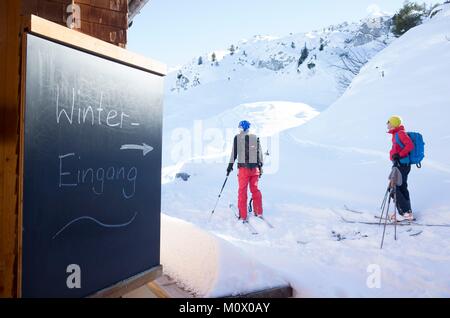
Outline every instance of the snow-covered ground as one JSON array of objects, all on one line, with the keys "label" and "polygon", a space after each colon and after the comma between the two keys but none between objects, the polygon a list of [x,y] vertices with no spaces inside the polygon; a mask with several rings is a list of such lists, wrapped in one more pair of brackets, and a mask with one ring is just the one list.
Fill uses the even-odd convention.
[{"label": "snow-covered ground", "polygon": [[[328,107],[314,105],[310,99],[292,93],[285,99],[249,100],[230,97],[230,88],[208,86],[210,91],[205,96],[196,86],[180,96],[167,98],[164,138],[162,212],[167,215],[162,220],[162,262],[169,274],[175,277],[186,287],[203,296],[225,295],[274,286],[284,280],[293,285],[296,297],[450,297],[450,228],[407,226],[398,227],[398,240],[394,242],[392,226],[388,226],[384,249],[379,250],[382,228],[375,225],[345,223],[341,219],[374,221],[386,188],[390,164],[388,157],[390,137],[386,132],[386,120],[393,114],[401,114],[408,130],[422,132],[426,143],[426,158],[421,169],[413,168],[409,180],[413,209],[421,223],[450,224],[450,129],[447,122],[450,117],[450,4],[434,18],[408,32],[374,57],[362,70],[342,97]],[[260,182],[266,216],[276,228],[272,229],[254,218],[250,220],[260,234],[254,235],[236,221],[228,204],[236,202],[237,184],[235,172],[230,177],[214,215],[210,215],[223,181],[232,138],[240,119],[253,121],[255,131],[263,137],[263,148],[269,150],[265,172]],[[326,80],[320,90],[309,92],[310,97],[328,89]],[[191,175],[187,181],[175,177],[180,171]],[[358,214],[344,210],[344,204],[363,213]]]}]

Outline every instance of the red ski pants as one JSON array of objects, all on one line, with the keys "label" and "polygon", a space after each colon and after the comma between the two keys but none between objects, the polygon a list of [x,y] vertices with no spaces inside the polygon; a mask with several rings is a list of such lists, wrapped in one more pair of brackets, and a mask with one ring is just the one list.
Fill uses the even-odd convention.
[{"label": "red ski pants", "polygon": [[263,211],[262,204],[262,196],[260,191],[258,188],[258,183],[260,172],[258,168],[248,169],[250,168],[239,168],[238,175],[238,181],[239,185],[238,194],[238,205],[240,217],[242,219],[247,219],[247,189],[250,185],[250,190],[252,194],[254,211],[258,215],[262,215]]}]

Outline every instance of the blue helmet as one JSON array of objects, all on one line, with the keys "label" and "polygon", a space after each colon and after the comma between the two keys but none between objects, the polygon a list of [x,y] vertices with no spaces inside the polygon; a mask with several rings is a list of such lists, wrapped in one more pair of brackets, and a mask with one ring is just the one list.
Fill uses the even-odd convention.
[{"label": "blue helmet", "polygon": [[242,128],[245,131],[249,130],[250,126],[251,126],[250,122],[249,122],[245,120],[244,120],[240,122],[238,126],[238,128]]}]

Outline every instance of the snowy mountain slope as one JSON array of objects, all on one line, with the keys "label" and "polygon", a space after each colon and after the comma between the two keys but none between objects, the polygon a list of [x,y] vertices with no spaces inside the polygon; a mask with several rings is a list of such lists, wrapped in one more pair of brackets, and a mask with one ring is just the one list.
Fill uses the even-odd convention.
[{"label": "snowy mountain slope", "polygon": [[[235,221],[228,204],[236,201],[237,187],[235,171],[229,180],[216,212],[210,222],[209,216],[225,176],[227,151],[215,153],[217,161],[210,162],[206,160],[211,153],[206,151],[198,157],[183,158],[178,166],[165,165],[162,208],[164,213],[190,222],[238,247],[248,255],[276,271],[295,288],[295,295],[301,297],[450,297],[450,232],[449,228],[436,228],[402,227],[398,229],[399,240],[393,241],[393,228],[388,226],[384,250],[379,249],[382,229],[377,226],[341,222],[341,216],[351,220],[374,220],[373,215],[378,214],[390,167],[388,156],[390,141],[385,125],[387,118],[396,113],[403,116],[407,129],[421,131],[425,137],[427,157],[421,170],[414,168],[410,176],[410,184],[413,207],[421,223],[450,223],[450,183],[449,154],[450,130],[445,123],[450,114],[450,92],[447,87],[450,80],[450,9],[447,4],[433,19],[411,30],[373,58],[362,70],[342,97],[318,116],[309,116],[307,122],[294,122],[295,117],[283,117],[278,122],[271,112],[252,111],[252,107],[245,107],[247,119],[258,123],[258,131],[278,136],[279,152],[271,152],[269,159],[279,162],[274,172],[265,174],[260,181],[266,217],[275,225],[275,229],[269,229],[255,219],[251,220],[260,233],[257,237],[251,235]],[[168,118],[172,126],[197,119],[199,115],[224,132],[237,124],[235,119],[243,110],[237,106],[237,114],[213,106],[203,114],[199,111],[185,112],[182,119],[176,116]],[[381,288],[372,288],[367,282],[373,269],[381,271]],[[174,178],[171,170],[188,172],[191,176],[187,182]],[[343,209],[344,204],[366,213],[356,214]]]},{"label": "snowy mountain slope", "polygon": [[[280,79],[290,75],[288,79],[284,84],[288,84],[291,80],[295,82],[298,90],[317,78],[327,79],[331,85],[334,80],[335,74],[339,69],[335,66],[342,66],[341,56],[353,51],[360,53],[369,58],[379,51],[392,41],[393,37],[389,30],[392,22],[390,16],[371,16],[356,23],[344,23],[321,30],[279,38],[267,36],[256,36],[249,40],[243,40],[232,46],[232,51],[221,51],[220,55],[214,52],[194,58],[191,62],[172,74],[168,78],[168,89],[173,92],[181,92],[204,86],[219,81],[229,81],[245,79],[250,82],[259,77],[276,77]],[[308,54],[299,66],[299,60],[305,47],[308,49]],[[211,60],[212,53],[217,54],[216,61]],[[327,89],[333,88],[333,84]]]}]

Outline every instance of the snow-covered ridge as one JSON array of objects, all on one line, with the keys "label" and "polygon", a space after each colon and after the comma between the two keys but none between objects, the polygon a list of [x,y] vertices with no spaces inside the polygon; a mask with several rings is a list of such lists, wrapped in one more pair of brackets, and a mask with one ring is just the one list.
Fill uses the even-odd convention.
[{"label": "snow-covered ridge", "polygon": [[[336,67],[341,65],[340,58],[346,54],[351,54],[354,50],[367,60],[391,42],[393,37],[390,31],[392,20],[389,16],[380,14],[376,16],[371,16],[356,23],[344,23],[310,32],[290,35],[282,38],[258,35],[249,40],[243,40],[231,45],[229,49],[212,52],[195,57],[192,61],[168,77],[168,89],[172,92],[180,92],[216,81],[229,81],[246,76],[266,76],[269,69],[274,77],[278,74],[291,74],[296,75],[291,79],[300,82],[315,74],[324,71],[336,73]],[[306,46],[309,55],[301,62],[302,51]],[[215,61],[211,59],[215,52]],[[254,74],[255,70],[259,75]]]}]

